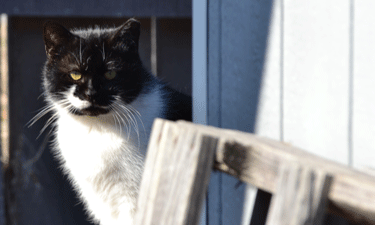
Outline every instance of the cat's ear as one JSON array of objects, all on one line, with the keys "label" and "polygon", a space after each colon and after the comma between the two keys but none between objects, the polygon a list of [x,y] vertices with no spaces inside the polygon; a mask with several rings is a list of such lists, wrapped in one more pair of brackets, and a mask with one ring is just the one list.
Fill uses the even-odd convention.
[{"label": "cat's ear", "polygon": [[59,48],[60,48],[64,45],[70,42],[74,37],[74,36],[71,32],[61,25],[55,22],[51,21],[47,21],[44,25],[43,30],[43,34],[45,46],[46,53],[48,57],[51,57],[59,53]]},{"label": "cat's ear", "polygon": [[140,22],[133,18],[131,18],[118,28],[116,30],[112,38],[112,41],[116,42],[115,46],[120,46],[128,50],[133,50],[138,51],[139,38],[140,34]]}]

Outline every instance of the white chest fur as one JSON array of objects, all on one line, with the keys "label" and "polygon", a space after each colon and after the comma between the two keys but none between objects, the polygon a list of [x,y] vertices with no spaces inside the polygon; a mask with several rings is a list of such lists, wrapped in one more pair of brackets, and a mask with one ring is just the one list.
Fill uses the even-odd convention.
[{"label": "white chest fur", "polygon": [[[157,117],[163,117],[163,105],[160,90],[156,89],[150,93],[140,96],[130,105],[141,114],[135,118],[136,122],[129,122],[127,126],[119,126],[119,122],[111,113],[97,117],[79,116],[71,114],[56,104],[58,115],[56,137],[56,147],[57,155],[63,164],[63,168],[71,180],[76,190],[80,195],[93,219],[103,225],[132,224],[133,218],[133,212],[135,205],[142,173],[144,157],[153,120]],[[138,126],[139,133],[133,126]]]}]

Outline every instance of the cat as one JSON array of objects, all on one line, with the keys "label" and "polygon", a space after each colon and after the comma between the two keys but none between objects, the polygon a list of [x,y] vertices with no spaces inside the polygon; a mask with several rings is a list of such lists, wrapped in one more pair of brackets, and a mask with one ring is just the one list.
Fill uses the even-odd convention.
[{"label": "cat", "polygon": [[153,121],[157,117],[172,120],[182,119],[191,121],[191,98],[171,89],[149,72],[142,64],[138,51],[140,31],[140,23],[134,19],[129,19],[121,26],[114,28],[77,29],[69,30],[56,22],[48,21],[44,24],[43,35],[47,57],[42,73],[42,85],[47,106],[35,117],[33,123],[41,117],[51,111],[52,115],[43,130],[49,125],[53,123],[54,131],[53,149],[55,154],[84,205],[90,219],[94,222],[102,225],[133,224],[133,219],[143,168],[147,145]]}]

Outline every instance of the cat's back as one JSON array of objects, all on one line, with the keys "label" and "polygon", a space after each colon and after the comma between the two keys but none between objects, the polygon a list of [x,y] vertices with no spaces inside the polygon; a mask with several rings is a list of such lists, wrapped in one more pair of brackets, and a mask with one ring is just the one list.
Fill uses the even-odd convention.
[{"label": "cat's back", "polygon": [[181,120],[192,121],[192,99],[191,97],[187,95],[177,91],[167,86],[164,86],[160,89],[162,89],[164,93],[165,109],[165,119],[172,120],[172,121]]}]

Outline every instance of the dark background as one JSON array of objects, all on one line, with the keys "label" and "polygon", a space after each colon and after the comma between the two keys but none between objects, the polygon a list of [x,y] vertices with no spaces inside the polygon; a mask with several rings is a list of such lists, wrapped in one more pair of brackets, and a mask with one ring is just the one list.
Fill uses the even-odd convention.
[{"label": "dark background", "polygon": [[[39,132],[50,116],[45,116],[29,128],[25,125],[45,104],[42,97],[41,80],[41,69],[46,58],[42,34],[42,28],[45,20],[54,20],[69,28],[95,26],[117,26],[123,24],[130,16],[140,20],[142,26],[139,52],[146,68],[151,71],[151,55],[155,53],[157,60],[155,65],[157,76],[181,92],[191,95],[191,29],[191,0],[167,1],[125,1],[91,1],[86,4],[82,1],[63,2],[57,1],[43,1],[20,0],[16,1],[0,1],[0,13],[8,13],[9,87],[10,151],[10,163],[5,172],[5,186],[7,202],[7,224],[52,224],[56,225],[75,224],[88,224],[81,205],[73,192],[69,183],[62,173],[50,149],[48,129],[37,139]],[[0,225],[6,222],[0,218]],[[84,167],[85,159],[81,159]],[[152,43],[152,38],[157,41]],[[152,17],[154,22],[152,26]]]}]

